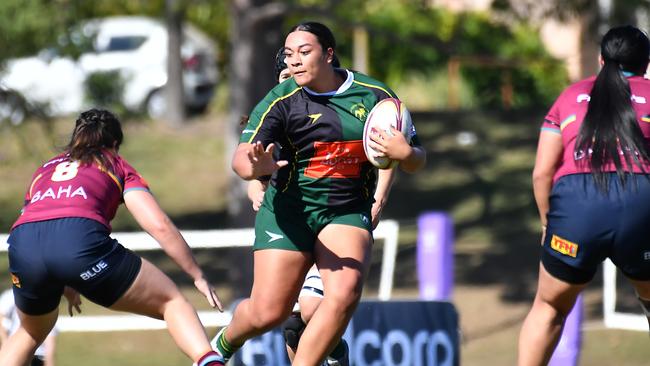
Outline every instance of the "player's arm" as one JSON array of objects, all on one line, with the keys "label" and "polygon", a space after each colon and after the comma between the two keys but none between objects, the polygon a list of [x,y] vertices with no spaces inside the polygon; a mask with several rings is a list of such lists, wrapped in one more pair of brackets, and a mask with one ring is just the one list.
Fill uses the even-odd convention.
[{"label": "player's arm", "polygon": [[377,185],[374,196],[375,202],[374,202],[371,210],[373,229],[376,227],[380,219],[384,207],[388,200],[388,197],[395,177],[396,169],[393,168],[389,169],[378,169],[378,176]]},{"label": "player's arm", "polygon": [[259,141],[252,143],[240,143],[235,152],[232,161],[232,167],[236,174],[246,180],[251,180],[263,176],[270,175],[278,169],[288,164],[288,161],[284,160],[275,161],[273,155],[275,147],[274,143],[269,143],[266,147]]},{"label": "player's arm", "polygon": [[537,151],[535,164],[532,176],[534,196],[538,209],[542,226],[545,227],[547,223],[547,214],[549,210],[549,198],[553,182],[553,177],[556,171],[558,163],[560,160],[563,149],[561,136],[558,132],[542,130],[540,134]]},{"label": "player's arm", "polygon": [[274,142],[279,141],[281,137],[287,135],[283,124],[286,119],[285,113],[278,102],[278,96],[274,90],[270,91],[264,99],[254,108],[240,137],[239,143],[233,156],[231,165],[235,173],[245,180],[250,180],[269,175],[289,163],[285,160],[275,161],[273,155],[276,147]]},{"label": "player's arm", "polygon": [[411,145],[400,131],[391,126],[391,135],[382,130],[370,135],[372,142],[371,147],[380,153],[381,155],[400,162],[400,166],[402,170],[408,173],[413,173],[423,168],[426,162],[426,151],[418,144]]},{"label": "player's arm", "polygon": [[221,304],[212,286],[207,282],[201,269],[198,265],[187,243],[179,231],[168,216],[164,213],[151,193],[144,190],[133,190],[124,193],[124,201],[126,206],[141,227],[154,238],[169,257],[185,272],[193,279],[195,285],[206,297],[211,305],[222,310]]},{"label": "player's arm", "polygon": [[411,148],[409,153],[405,159],[401,161],[399,165],[402,170],[408,173],[414,173],[420,170],[425,166],[426,162],[426,151],[421,147],[423,146],[410,146]]}]

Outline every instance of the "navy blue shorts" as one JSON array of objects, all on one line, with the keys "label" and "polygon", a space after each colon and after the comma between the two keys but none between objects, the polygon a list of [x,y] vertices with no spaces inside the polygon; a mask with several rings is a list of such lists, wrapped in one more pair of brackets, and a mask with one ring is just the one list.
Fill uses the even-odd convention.
[{"label": "navy blue shorts", "polygon": [[637,280],[650,280],[650,180],[643,175],[629,176],[624,187],[614,172],[609,176],[609,191],[605,193],[598,189],[591,174],[577,174],[561,177],[553,186],[551,194],[546,237],[544,242],[541,259],[546,270],[555,277],[570,283],[581,284],[589,282],[593,277],[600,263],[608,257],[627,277]]},{"label": "navy blue shorts", "polygon": [[99,222],[84,218],[64,218],[23,224],[15,228],[9,236],[9,267],[14,284],[13,290],[17,307],[22,311],[31,315],[39,315],[47,313],[58,307],[64,286],[72,287],[93,302],[108,307],[115,303],[130,287],[140,270],[141,259],[109,236],[109,230]]}]

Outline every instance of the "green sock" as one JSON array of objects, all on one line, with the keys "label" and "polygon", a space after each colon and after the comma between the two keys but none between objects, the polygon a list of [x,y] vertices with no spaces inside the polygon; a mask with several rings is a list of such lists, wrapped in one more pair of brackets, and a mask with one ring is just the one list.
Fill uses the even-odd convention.
[{"label": "green sock", "polygon": [[235,346],[228,342],[225,337],[225,331],[226,327],[224,327],[219,333],[218,339],[215,343],[218,352],[223,356],[225,361],[228,361],[231,357],[240,347]]},{"label": "green sock", "polygon": [[341,339],[333,350],[328,356],[337,360],[344,356],[345,352],[345,347],[342,340]]}]

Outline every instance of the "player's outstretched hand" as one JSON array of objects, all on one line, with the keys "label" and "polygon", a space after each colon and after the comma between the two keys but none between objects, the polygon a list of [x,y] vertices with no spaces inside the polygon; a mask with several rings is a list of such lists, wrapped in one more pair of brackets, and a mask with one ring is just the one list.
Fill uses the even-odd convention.
[{"label": "player's outstretched hand", "polygon": [[213,287],[204,277],[194,281],[195,287],[205,296],[210,304],[213,308],[217,308],[219,311],[223,312],[223,308],[221,303]]},{"label": "player's outstretched hand", "polygon": [[407,159],[411,152],[411,147],[402,133],[393,127],[391,127],[390,134],[382,130],[378,130],[378,132],[370,135],[371,140],[370,147],[380,153],[375,157],[386,157],[393,160],[403,161],[403,160]]},{"label": "player's outstretched hand", "polygon": [[248,183],[247,192],[248,197],[251,201],[253,210],[257,212],[260,208],[263,201],[264,196],[268,186],[268,181],[262,181],[254,179]]},{"label": "player's outstretched hand", "polygon": [[64,288],[64,296],[68,303],[68,312],[70,316],[74,316],[73,309],[78,313],[81,314],[81,304],[82,304],[79,292],[70,287],[66,286]]},{"label": "player's outstretched hand", "polygon": [[265,148],[260,141],[254,143],[248,153],[248,157],[253,169],[253,175],[256,177],[270,175],[277,170],[287,165],[289,161],[285,160],[274,161],[273,153],[275,146],[272,142]]}]

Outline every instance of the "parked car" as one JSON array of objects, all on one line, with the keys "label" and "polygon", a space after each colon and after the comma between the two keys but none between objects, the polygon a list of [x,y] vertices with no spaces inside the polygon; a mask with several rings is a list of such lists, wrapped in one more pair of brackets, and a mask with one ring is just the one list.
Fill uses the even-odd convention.
[{"label": "parked car", "polygon": [[[126,108],[132,111],[146,111],[153,119],[164,115],[166,106],[162,90],[167,81],[167,32],[163,22],[147,17],[121,16],[87,21],[79,28],[84,36],[93,37],[92,50],[84,53],[77,59],[59,55],[50,49],[42,51],[37,56],[9,60],[0,81],[8,88],[22,93],[28,100],[49,105],[49,110],[52,115],[74,114],[87,107],[83,83],[91,73],[118,70],[124,82],[122,102]],[[188,110],[201,111],[207,107],[213,95],[218,79],[215,48],[212,41],[193,26],[186,24],[183,30],[181,52],[183,64],[184,102]]]}]

